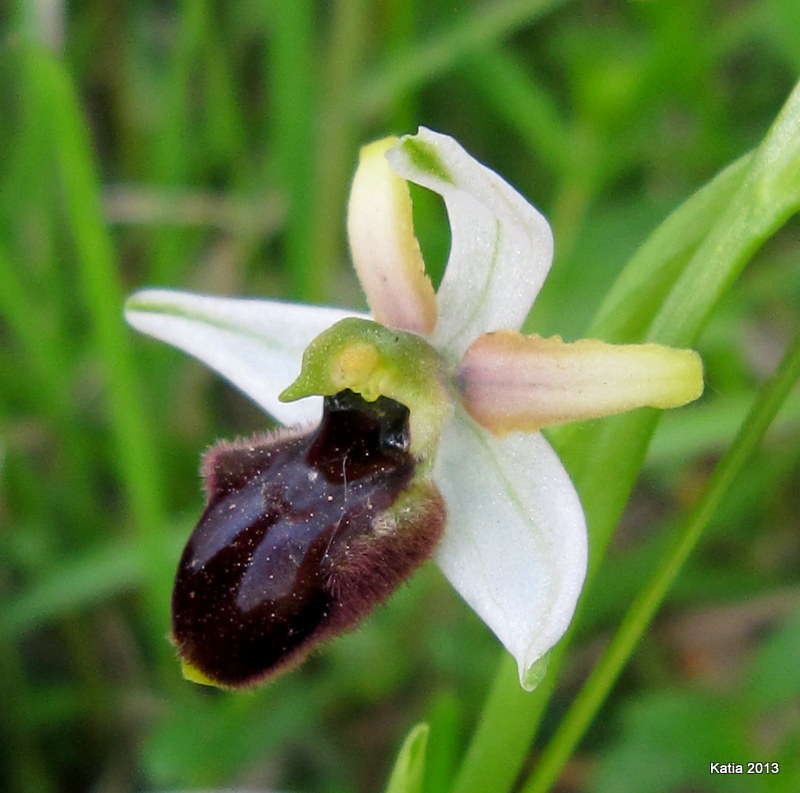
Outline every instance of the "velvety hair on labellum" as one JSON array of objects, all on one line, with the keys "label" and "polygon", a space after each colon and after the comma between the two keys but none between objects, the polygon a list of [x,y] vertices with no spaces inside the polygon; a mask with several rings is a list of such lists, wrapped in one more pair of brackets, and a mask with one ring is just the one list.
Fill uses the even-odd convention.
[{"label": "velvety hair on labellum", "polygon": [[235,442],[224,442],[208,450],[202,467],[209,501],[179,563],[172,601],[172,632],[180,656],[209,680],[225,688],[252,685],[303,659],[317,642],[351,628],[404,581],[431,554],[441,535],[445,514],[443,501],[433,482],[415,478],[416,461],[409,451],[408,408],[383,396],[370,403],[348,390],[325,399],[321,424],[309,432],[286,432]]}]

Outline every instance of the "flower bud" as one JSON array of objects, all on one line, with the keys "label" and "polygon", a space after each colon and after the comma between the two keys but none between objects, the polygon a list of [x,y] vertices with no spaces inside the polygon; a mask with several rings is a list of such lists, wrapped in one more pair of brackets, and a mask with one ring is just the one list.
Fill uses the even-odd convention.
[{"label": "flower bud", "polygon": [[206,455],[203,466],[208,496],[208,504],[181,557],[173,595],[173,638],[184,665],[185,675],[193,680],[231,688],[252,685],[302,660],[318,642],[352,628],[402,583],[432,552],[442,533],[445,514],[443,501],[433,482],[415,477],[416,461],[409,451],[409,410],[386,396],[369,403],[348,389],[325,399],[321,425],[308,432],[286,432],[215,446]]}]

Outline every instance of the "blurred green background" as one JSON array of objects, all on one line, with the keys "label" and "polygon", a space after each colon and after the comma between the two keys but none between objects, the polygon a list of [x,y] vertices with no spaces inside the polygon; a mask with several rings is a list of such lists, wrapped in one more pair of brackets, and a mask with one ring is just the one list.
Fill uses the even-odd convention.
[{"label": "blurred green background", "polygon": [[[381,790],[402,736],[420,719],[432,723],[428,793],[446,789],[476,720],[500,653],[494,639],[430,565],[356,633],[333,642],[296,671],[253,694],[231,695],[184,683],[167,640],[170,580],[182,545],[203,506],[196,461],[212,440],[263,429],[265,416],[200,365],[126,328],[120,318],[124,295],[145,284],[364,307],[344,245],[344,204],[359,145],[384,134],[414,132],[419,123],[450,134],[519,189],[551,219],[557,241],[555,267],[528,323],[539,332],[578,337],[628,257],[666,214],[728,163],[758,143],[800,74],[800,17],[795,0],[644,0],[637,2],[542,0],[295,0],[72,2],[17,0],[0,8],[0,791],[121,793],[223,786],[333,793]],[[563,791],[794,790],[800,753],[800,395],[794,391],[763,446],[726,501],[604,709],[561,778]],[[666,416],[583,618],[543,731],[552,730],[628,603],[657,563],[799,321],[800,229],[795,219],[762,249],[715,313],[700,342],[709,384],[700,404]],[[448,235],[442,207],[416,191],[419,233],[434,278],[446,259]],[[784,771],[774,779],[709,777],[708,762],[781,761]]]}]

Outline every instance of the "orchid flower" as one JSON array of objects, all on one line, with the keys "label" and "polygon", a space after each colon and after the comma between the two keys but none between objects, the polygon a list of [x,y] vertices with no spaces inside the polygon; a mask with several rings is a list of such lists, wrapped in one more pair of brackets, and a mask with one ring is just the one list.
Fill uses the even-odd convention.
[{"label": "orchid flower", "polygon": [[[696,353],[652,344],[613,346],[597,340],[566,341],[519,333],[552,262],[553,238],[545,218],[501,178],[471,157],[455,140],[421,127],[417,135],[382,140],[364,147],[352,186],[347,223],[353,262],[371,309],[371,318],[346,310],[273,301],[214,297],[164,290],[143,290],[129,298],[125,314],[131,326],[184,350],[219,372],[283,425],[313,427],[213,448],[204,463],[209,502],[181,563],[173,606],[173,630],[188,678],[228,686],[254,683],[299,660],[321,639],[350,627],[431,554],[449,581],[516,659],[523,688],[535,685],[539,661],[563,635],[573,615],[585,575],[588,533],[580,501],[567,473],[540,430],[548,425],[609,415],[644,406],[664,408],[686,404],[702,393],[702,365]],[[414,232],[408,180],[436,192],[445,200],[452,236],[450,255],[438,292],[433,291]],[[267,660],[230,677],[224,672],[226,657],[247,652],[236,644],[247,617],[257,605],[283,624],[270,641],[280,645]],[[216,574],[197,577],[227,546],[243,546]],[[187,627],[178,611],[200,602],[207,611],[225,613],[216,623],[204,613],[192,614]],[[328,525],[324,549],[306,527],[323,512]],[[297,588],[315,576],[323,582],[313,596]],[[217,587],[236,600],[221,607]],[[252,633],[262,638],[274,628],[260,626]],[[302,518],[288,519],[303,501]],[[322,606],[305,602],[325,595]],[[320,470],[327,484],[316,488]]]}]

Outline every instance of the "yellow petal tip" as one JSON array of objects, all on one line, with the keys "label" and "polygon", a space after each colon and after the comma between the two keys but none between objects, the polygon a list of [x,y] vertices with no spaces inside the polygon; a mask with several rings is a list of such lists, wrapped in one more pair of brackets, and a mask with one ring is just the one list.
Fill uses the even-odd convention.
[{"label": "yellow petal tip", "polygon": [[535,431],[545,426],[608,416],[642,407],[668,408],[679,407],[698,398],[703,392],[703,366],[699,355],[692,350],[672,348],[658,344],[612,345],[593,338],[566,343],[558,337],[527,336],[511,331],[501,331],[480,336],[465,354],[459,373],[465,408],[477,422],[499,436],[511,431]]},{"label": "yellow petal tip", "polygon": [[414,234],[412,203],[406,182],[394,172],[385,154],[398,142],[398,138],[388,137],[362,147],[358,166],[351,187],[347,218],[348,235],[354,266],[375,319],[388,326],[425,335],[431,333],[436,321],[436,302],[434,290],[427,276],[421,250]]},{"label": "yellow petal tip", "polygon": [[219,684],[208,676],[198,668],[189,662],[181,659],[181,671],[183,676],[187,681],[206,686],[219,687]]}]

